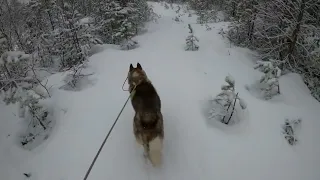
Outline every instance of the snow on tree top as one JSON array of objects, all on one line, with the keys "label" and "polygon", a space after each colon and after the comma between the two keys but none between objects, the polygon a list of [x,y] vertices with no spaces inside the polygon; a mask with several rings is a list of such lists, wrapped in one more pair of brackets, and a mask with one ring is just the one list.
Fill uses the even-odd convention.
[{"label": "snow on tree top", "polygon": [[31,56],[28,54],[23,53],[25,52],[19,51],[8,51],[4,53],[3,53],[0,58],[0,65],[4,65],[2,64],[7,63],[18,62],[20,60],[28,59]]},{"label": "snow on tree top", "polygon": [[0,36],[0,43],[3,43],[7,41],[7,39],[5,38],[1,38]]},{"label": "snow on tree top", "polygon": [[231,85],[234,85],[235,83],[235,82],[234,78],[230,75],[228,75],[227,77],[226,75],[225,81]]},{"label": "snow on tree top", "polygon": [[93,22],[93,19],[89,17],[84,17],[86,18],[83,18],[79,20],[79,24],[89,24]]},{"label": "snow on tree top", "polygon": [[272,62],[268,61],[262,61],[258,60],[256,63],[258,64],[255,66],[260,66],[269,67],[269,68],[273,67]]},{"label": "snow on tree top", "polygon": [[241,98],[237,98],[239,99],[239,103],[242,109],[246,109],[247,107],[247,103]]},{"label": "snow on tree top", "polygon": [[118,13],[123,14],[127,14],[129,10],[129,8],[124,8],[119,11],[118,12]]},{"label": "snow on tree top", "polygon": [[282,72],[280,68],[278,67],[276,67],[276,77],[280,77],[281,76],[281,72]]}]

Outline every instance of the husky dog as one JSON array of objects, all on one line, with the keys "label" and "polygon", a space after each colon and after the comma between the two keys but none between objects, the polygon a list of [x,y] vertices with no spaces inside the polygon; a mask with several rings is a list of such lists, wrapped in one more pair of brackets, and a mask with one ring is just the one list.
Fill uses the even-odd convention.
[{"label": "husky dog", "polygon": [[164,136],[163,123],[163,117],[161,111],[161,101],[159,96],[155,88],[150,81],[147,76],[140,63],[137,63],[137,67],[135,69],[131,63],[128,74],[129,91],[132,92],[131,101],[133,107],[135,111],[135,114],[133,124],[133,130],[137,143],[143,146],[144,152],[145,157],[149,158],[153,166],[157,166],[161,164],[162,160],[162,149]]}]

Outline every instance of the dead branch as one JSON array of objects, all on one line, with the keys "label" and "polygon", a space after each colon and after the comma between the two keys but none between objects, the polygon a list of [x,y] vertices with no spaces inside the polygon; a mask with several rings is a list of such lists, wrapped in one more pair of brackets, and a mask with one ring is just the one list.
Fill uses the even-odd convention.
[{"label": "dead branch", "polygon": [[[49,92],[49,91],[46,86],[41,83],[41,81],[37,78],[34,67],[35,66],[34,59],[32,56],[32,64],[31,69],[33,73],[34,77],[37,81],[46,91],[49,97],[51,98],[51,96]],[[47,80],[46,85],[48,81],[49,80]]]}]

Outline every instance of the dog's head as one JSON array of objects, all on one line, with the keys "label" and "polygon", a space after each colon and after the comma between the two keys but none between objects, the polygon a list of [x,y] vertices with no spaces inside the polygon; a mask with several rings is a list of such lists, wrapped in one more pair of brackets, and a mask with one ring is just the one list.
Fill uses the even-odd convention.
[{"label": "dog's head", "polygon": [[145,71],[143,69],[140,63],[137,63],[137,67],[135,69],[131,63],[130,65],[128,75],[128,81],[129,85],[137,85],[142,82],[144,81],[148,81],[148,78]]}]

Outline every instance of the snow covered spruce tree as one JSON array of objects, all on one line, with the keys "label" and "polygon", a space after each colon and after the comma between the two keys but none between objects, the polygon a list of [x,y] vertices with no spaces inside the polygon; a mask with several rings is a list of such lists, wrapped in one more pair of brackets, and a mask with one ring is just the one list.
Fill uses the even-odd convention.
[{"label": "snow covered spruce tree", "polygon": [[52,17],[57,23],[51,31],[47,34],[43,34],[42,39],[42,45],[41,49],[43,50],[40,54],[42,53],[49,58],[54,59],[55,63],[59,65],[59,70],[69,69],[82,63],[86,61],[87,55],[87,48],[84,48],[91,43],[84,29],[85,27],[78,23],[80,18],[83,17],[79,12],[72,9],[72,5],[65,3],[61,7],[56,4],[52,4],[55,8],[57,16]]},{"label": "snow covered spruce tree", "polygon": [[213,1],[209,0],[192,0],[188,1],[188,6],[192,9],[196,11],[201,11],[211,9],[213,8]]},{"label": "snow covered spruce tree", "polygon": [[167,3],[164,3],[164,5],[165,9],[169,9],[169,7]]},{"label": "snow covered spruce tree", "polygon": [[3,34],[1,30],[3,29],[0,29],[0,55],[7,51],[9,51],[12,46],[10,40],[4,32]]},{"label": "snow covered spruce tree", "polygon": [[225,81],[229,84],[227,85],[222,85],[221,90],[223,91],[216,96],[216,97],[211,100],[210,101],[209,119],[214,119],[219,121],[225,124],[232,124],[236,123],[236,119],[232,118],[234,113],[237,99],[242,109],[246,109],[248,107],[247,106],[244,100],[239,97],[238,93],[235,93],[235,81],[232,76],[228,75],[230,76],[226,76]]},{"label": "snow covered spruce tree", "polygon": [[229,28],[228,34],[228,38],[234,43],[239,46],[246,46],[251,47],[251,44],[254,39],[253,40],[253,35],[255,27],[255,22],[257,15],[257,9],[258,1],[260,0],[244,0],[235,5],[233,1],[228,3],[233,5],[231,7],[227,12],[227,13],[233,21],[232,22]]},{"label": "snow covered spruce tree", "polygon": [[187,38],[186,39],[186,43],[185,50],[188,51],[197,51],[199,48],[199,46],[195,43],[200,41],[198,39],[195,35],[194,37],[194,33],[193,29],[190,24],[188,24],[189,32],[189,34]]},{"label": "snow covered spruce tree", "polygon": [[116,0],[100,0],[94,5],[95,9],[93,15],[95,20],[96,32],[101,38],[105,43],[120,44],[124,41],[130,41],[132,37],[136,35],[144,27],[144,23],[149,20],[150,16],[152,16],[152,10],[147,4],[145,0],[136,0],[128,2],[124,2]]},{"label": "snow covered spruce tree", "polygon": [[[48,32],[52,29],[54,29],[54,22],[49,23],[51,22],[49,21],[54,19],[50,18],[52,13],[47,4],[36,0],[32,0],[27,4],[25,5],[23,9],[23,13],[26,18],[25,19],[25,33],[24,31],[23,36],[25,43],[25,49],[26,53],[32,53],[38,50],[39,50],[39,46],[42,34]],[[42,58],[41,61],[44,65]]]},{"label": "snow covered spruce tree", "polygon": [[[37,139],[37,137],[48,133],[51,128],[50,124],[52,120],[47,118],[52,113],[45,105],[40,102],[40,100],[50,97],[49,91],[46,87],[36,75],[35,69],[36,63],[29,55],[19,51],[6,51],[1,55],[0,62],[0,91],[0,95],[3,101],[7,104],[12,104],[19,103],[19,108],[18,113],[20,118],[23,118],[29,122],[31,122],[26,124],[32,124],[32,127],[29,127],[27,131],[23,136],[21,142],[23,146]],[[46,90],[44,95],[39,89]],[[41,88],[35,88],[41,85]]]},{"label": "snow covered spruce tree", "polygon": [[197,19],[197,23],[202,25],[208,23],[214,22],[214,21],[216,17],[216,12],[213,10],[207,10],[205,11],[198,11],[196,14],[198,15]]},{"label": "snow covered spruce tree", "polygon": [[214,22],[216,21],[217,6],[216,5],[218,2],[218,0],[190,0],[189,2],[188,0],[188,5],[191,9],[195,10],[197,15],[198,15],[197,19],[197,23],[202,24],[204,24]]},{"label": "snow covered spruce tree", "polygon": [[[39,60],[42,67],[47,68],[58,65],[64,66],[74,63],[67,57],[66,53],[75,54],[71,49],[76,49],[78,56],[80,51],[84,51],[90,48],[89,46],[94,43],[94,41],[91,32],[86,31],[90,28],[81,26],[80,20],[83,16],[76,8],[77,4],[73,1],[64,1],[64,2],[53,0],[45,1],[37,0],[33,0],[23,5],[21,9],[21,13],[23,17],[23,21],[20,22],[19,26],[19,38],[24,46],[18,46],[18,50],[23,50],[30,54],[35,53],[40,57]],[[13,43],[17,44],[17,38],[11,37]],[[21,17],[17,15],[17,19],[21,19]],[[80,59],[76,57],[73,59]]]},{"label": "snow covered spruce tree", "polygon": [[129,50],[134,49],[138,47],[139,47],[139,46],[138,42],[131,39],[126,39],[128,40],[124,40],[120,45],[120,48],[123,50]]},{"label": "snow covered spruce tree", "polygon": [[52,114],[52,111],[45,104],[40,102],[43,99],[32,91],[24,91],[24,96],[22,96],[20,103],[19,116],[27,120],[31,126],[32,127],[27,129],[27,132],[22,135],[21,144],[25,147],[28,143],[28,148],[32,148],[33,144],[35,144],[36,141],[40,142],[46,139],[49,135],[50,131],[53,127],[52,122],[53,119],[51,118]]},{"label": "snow covered spruce tree", "polygon": [[0,68],[1,72],[0,76],[1,80],[1,91],[3,100],[6,104],[15,103],[19,101],[20,97],[20,92],[25,89],[27,90],[31,88],[33,83],[35,83],[33,78],[29,78],[31,77],[24,74],[27,72],[29,64],[29,55],[25,54],[24,52],[14,51],[7,51],[3,53],[2,54],[0,58]]},{"label": "snow covered spruce tree", "polygon": [[11,45],[20,50],[24,51],[25,45],[25,43],[22,36],[23,30],[24,17],[21,13],[23,6],[24,5],[17,0],[8,1],[10,0],[3,0],[2,2],[1,0],[0,11],[0,26],[2,30],[3,33],[7,35],[7,39],[10,39]]},{"label": "snow covered spruce tree", "polygon": [[206,31],[209,31],[213,29],[207,24],[204,26],[206,27]]},{"label": "snow covered spruce tree", "polygon": [[284,124],[282,126],[282,133],[283,133],[285,138],[291,146],[292,145],[296,145],[298,141],[298,139],[297,137],[299,133],[300,127],[301,129],[301,124],[302,120],[299,118],[297,119],[286,119]]},{"label": "snow covered spruce tree", "polygon": [[272,62],[268,61],[257,61],[257,63],[255,67],[254,68],[259,70],[265,74],[261,77],[259,84],[260,82],[260,89],[263,93],[265,99],[270,99],[274,96],[281,93],[280,92],[279,78],[281,75],[281,71],[278,67],[273,65]]}]

